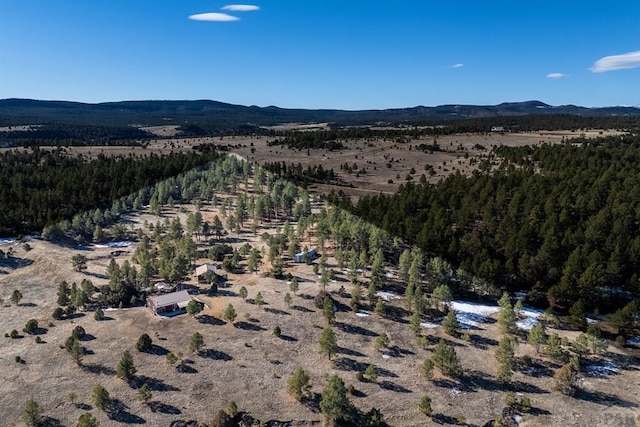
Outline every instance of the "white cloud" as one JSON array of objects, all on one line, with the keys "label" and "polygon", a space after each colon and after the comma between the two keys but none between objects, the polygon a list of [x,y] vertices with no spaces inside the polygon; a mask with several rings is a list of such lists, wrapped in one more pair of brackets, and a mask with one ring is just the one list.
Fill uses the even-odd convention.
[{"label": "white cloud", "polygon": [[222,10],[234,11],[239,12],[243,12],[256,11],[260,9],[260,7],[255,5],[235,4],[230,4],[232,5],[227,5],[223,7],[222,6]]},{"label": "white cloud", "polygon": [[596,61],[590,71],[598,73],[626,69],[630,69],[640,67],[640,51],[636,51],[623,54],[604,57]]},{"label": "white cloud", "polygon": [[455,64],[448,67],[450,68],[460,68],[464,67],[464,64],[460,63]]},{"label": "white cloud", "polygon": [[547,78],[552,79],[559,79],[564,78],[570,76],[567,74],[556,72],[553,73],[550,73],[546,75]]},{"label": "white cloud", "polygon": [[223,13],[215,13],[206,13],[196,14],[189,16],[189,19],[199,21],[204,21],[225,22],[230,22],[240,20],[237,17]]}]

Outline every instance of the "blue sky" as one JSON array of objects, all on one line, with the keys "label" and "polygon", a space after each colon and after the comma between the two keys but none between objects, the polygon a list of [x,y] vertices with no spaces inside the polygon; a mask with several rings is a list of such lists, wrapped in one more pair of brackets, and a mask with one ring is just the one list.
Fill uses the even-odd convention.
[{"label": "blue sky", "polygon": [[572,104],[587,106],[640,105],[640,1],[499,0],[395,0],[305,0],[285,1],[265,0],[242,4],[195,0],[0,0],[0,98],[12,97],[93,102],[151,99],[212,99],[235,104],[300,108],[374,109],[447,104],[488,104],[536,99],[553,105]]}]

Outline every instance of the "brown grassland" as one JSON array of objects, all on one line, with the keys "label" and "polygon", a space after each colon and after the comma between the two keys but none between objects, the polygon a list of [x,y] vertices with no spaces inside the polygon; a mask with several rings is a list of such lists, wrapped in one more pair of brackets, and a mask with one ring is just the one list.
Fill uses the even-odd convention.
[{"label": "brown grassland", "polygon": [[[53,320],[51,315],[56,306],[56,293],[59,281],[78,282],[87,277],[96,287],[107,283],[106,270],[114,249],[90,247],[80,249],[60,246],[40,240],[30,240],[31,251],[25,251],[19,243],[0,245],[5,252],[12,245],[15,258],[0,264],[0,332],[21,331],[28,319],[38,320],[41,343],[35,343],[35,336],[20,332],[21,338],[0,338],[0,425],[22,426],[21,411],[29,397],[39,402],[50,425],[74,426],[80,414],[89,411],[105,426],[137,425],[167,426],[177,419],[207,422],[231,401],[258,419],[288,421],[294,426],[319,425],[324,421],[316,403],[330,375],[337,374],[356,390],[349,400],[362,412],[377,407],[391,426],[454,424],[461,414],[469,425],[481,426],[501,415],[507,388],[496,381],[495,350],[500,334],[495,314],[490,321],[470,330],[470,342],[445,335],[441,328],[422,330],[431,344],[426,349],[418,346],[402,299],[386,302],[388,316],[359,317],[348,308],[351,283],[339,268],[328,245],[328,264],[338,275],[327,287],[339,304],[334,328],[340,351],[331,361],[319,352],[318,339],[327,322],[312,300],[321,288],[311,265],[287,263],[285,271],[299,278],[300,287],[290,308],[283,301],[289,289],[287,281],[265,277],[266,264],[256,273],[228,274],[229,284],[212,297],[197,296],[210,307],[195,317],[186,314],[160,319],[143,306],[105,311],[106,320],[95,321],[92,312],[81,312],[66,320]],[[408,149],[422,141],[400,144],[389,141],[349,141],[341,152],[295,151],[266,145],[267,137],[210,139],[212,143],[229,145],[234,153],[255,162],[282,160],[331,168],[355,188],[339,187],[354,196],[370,192],[393,192],[414,166],[417,179],[429,164],[437,171],[431,182],[457,170],[466,173],[471,170],[470,159],[483,153],[474,146],[513,145],[560,142],[565,133],[462,135],[439,137],[440,146],[451,151],[430,154]],[[605,359],[621,368],[617,373],[601,376],[580,375],[580,394],[571,398],[553,390],[553,372],[559,367],[522,340],[515,353],[520,361],[527,355],[534,360],[533,369],[523,367],[515,372],[513,390],[530,398],[533,410],[523,416],[520,426],[632,426],[637,416],[640,373],[637,349],[617,347],[611,343]],[[454,345],[466,374],[460,381],[436,375],[432,381],[421,375],[421,367],[440,337]],[[100,147],[70,148],[70,152],[138,152],[188,150],[205,139],[183,140],[157,140],[147,148]],[[310,376],[315,400],[299,403],[288,395],[285,384],[296,367],[303,367]],[[61,346],[76,325],[82,325],[89,335],[82,343],[87,350],[81,366],[76,365]],[[164,208],[162,219],[146,211],[128,216],[131,234],[145,223],[179,216],[183,219],[194,206],[184,205],[174,209]],[[102,384],[117,401],[120,409],[110,416],[94,407],[90,393],[96,384]],[[262,249],[261,233],[275,233],[281,222],[262,223],[256,236],[248,230],[228,236],[236,248],[247,242]],[[137,372],[131,385],[116,377],[116,367],[125,349],[132,352]],[[136,351],[136,341],[143,332],[152,336],[154,346],[151,354]],[[418,403],[423,395],[430,395],[435,416],[429,419],[418,412]],[[198,355],[189,351],[189,338],[196,330],[203,335],[205,347]],[[370,364],[378,366],[379,376],[376,381],[359,381],[355,376]],[[88,257],[88,268],[83,272],[74,271],[70,259],[76,253]],[[374,338],[383,332],[390,336],[390,347],[380,353],[373,348]],[[180,371],[166,362],[166,352],[182,353],[185,368]],[[150,405],[139,402],[136,391],[146,381],[153,393]],[[357,177],[338,170],[346,162],[367,168],[367,173]],[[234,324],[222,321],[222,311],[230,302],[239,314]],[[192,276],[184,284],[193,294],[206,290]],[[215,208],[205,204],[201,210],[206,221],[221,213]],[[391,276],[383,287],[401,292],[403,285]],[[118,263],[132,258],[135,244],[116,257]],[[14,288],[24,295],[19,306],[8,301]],[[266,304],[261,309],[251,301],[261,291]],[[573,340],[578,333],[564,330],[549,330]],[[247,302],[237,296],[241,285],[249,289]],[[283,332],[280,338],[271,333],[277,324]],[[69,401],[70,392],[78,396],[75,404]],[[15,363],[19,355],[26,363]],[[391,169],[385,166],[393,158]]]}]

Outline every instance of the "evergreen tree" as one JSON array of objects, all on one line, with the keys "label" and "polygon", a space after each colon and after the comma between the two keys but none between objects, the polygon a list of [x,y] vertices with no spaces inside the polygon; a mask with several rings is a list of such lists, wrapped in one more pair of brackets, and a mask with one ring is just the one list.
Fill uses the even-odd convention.
[{"label": "evergreen tree", "polygon": [[508,294],[505,292],[502,297],[498,303],[500,307],[500,312],[498,320],[498,323],[502,332],[506,334],[514,334],[517,329],[516,322],[517,318],[514,310],[509,298]]},{"label": "evergreen tree", "polygon": [[290,307],[292,303],[292,298],[290,294],[288,293],[286,293],[284,297],[284,302],[288,309]]},{"label": "evergreen tree", "polygon": [[585,330],[587,326],[586,315],[586,310],[583,299],[580,299],[573,304],[569,310],[569,322],[573,328],[580,330]]},{"label": "evergreen tree", "polygon": [[99,421],[90,413],[89,412],[85,412],[79,416],[78,421],[76,427],[99,427],[100,425]]},{"label": "evergreen tree", "polygon": [[380,352],[383,348],[387,348],[389,345],[390,340],[387,334],[385,333],[380,333],[382,334],[378,335],[374,341],[373,345],[375,350]]},{"label": "evergreen tree", "polygon": [[337,344],[336,336],[333,330],[329,327],[324,328],[319,341],[320,347],[320,352],[326,355],[331,361],[331,357],[338,352],[339,348]]},{"label": "evergreen tree", "polygon": [[509,383],[513,375],[514,360],[515,354],[515,348],[517,345],[517,341],[515,337],[505,335],[499,342],[498,346],[495,351],[495,357],[498,363],[498,369],[497,376],[498,380],[504,383]]},{"label": "evergreen tree", "polygon": [[229,304],[225,310],[223,314],[224,321],[225,320],[229,322],[232,323],[236,320],[237,314],[232,304]]},{"label": "evergreen tree", "polygon": [[291,292],[295,295],[298,290],[299,290],[299,286],[297,277],[293,277],[291,280],[291,282],[289,288]]},{"label": "evergreen tree", "polygon": [[449,310],[448,314],[443,322],[443,327],[446,334],[453,336],[457,336],[459,327],[459,324],[457,320],[456,314],[454,310]]},{"label": "evergreen tree", "polygon": [[431,405],[432,400],[429,396],[425,395],[420,400],[418,408],[420,412],[421,413],[428,417],[432,417],[433,411]]},{"label": "evergreen tree", "polygon": [[303,397],[307,395],[311,387],[310,378],[306,372],[302,368],[298,367],[293,373],[289,379],[287,383],[287,390],[289,394],[297,400],[300,401]]},{"label": "evergreen tree", "polygon": [[152,346],[152,341],[151,337],[147,334],[143,333],[139,338],[136,345],[137,350],[141,352],[147,352],[151,350]]},{"label": "evergreen tree", "polygon": [[450,289],[446,284],[442,284],[437,286],[432,293],[431,298],[431,304],[440,310],[444,310],[449,303],[451,302],[452,298],[452,294]]},{"label": "evergreen tree", "polygon": [[347,397],[346,388],[344,383],[341,378],[334,374],[329,380],[329,382],[322,393],[320,403],[320,412],[332,423],[349,420],[352,416],[353,408]]},{"label": "evergreen tree", "polygon": [[415,333],[416,335],[420,335],[421,331],[422,331],[420,315],[416,312],[414,311],[410,319],[410,327],[411,331]]},{"label": "evergreen tree", "polygon": [[545,348],[545,354],[551,358],[555,361],[563,361],[565,357],[565,353],[562,347],[562,341],[558,334],[555,333],[548,337],[547,342]]},{"label": "evergreen tree", "polygon": [[544,326],[540,321],[533,326],[529,332],[527,340],[535,349],[538,354],[540,353],[540,346],[546,344],[547,336],[544,329]]},{"label": "evergreen tree", "polygon": [[131,353],[126,349],[121,358],[117,367],[117,376],[125,381],[130,382],[133,378],[137,370],[136,370],[133,359]]},{"label": "evergreen tree", "polygon": [[148,404],[151,399],[153,396],[150,388],[148,384],[144,383],[140,388],[138,391],[138,399],[142,402],[146,404]]},{"label": "evergreen tree", "polygon": [[261,308],[264,304],[264,300],[262,295],[259,291],[254,299],[254,304],[258,306],[258,308]]},{"label": "evergreen tree", "polygon": [[243,300],[243,301],[247,299],[248,293],[247,289],[243,286],[239,289],[239,295]]},{"label": "evergreen tree", "polygon": [[458,377],[463,373],[454,347],[448,344],[442,339],[441,339],[435,349],[431,358],[434,366],[440,369],[440,370],[445,376]]},{"label": "evergreen tree", "polygon": [[26,425],[33,427],[36,427],[42,417],[43,409],[32,397],[26,402],[22,412],[22,418]]},{"label": "evergreen tree", "polygon": [[327,297],[329,298],[324,298],[323,303],[323,316],[329,325],[333,325],[335,322],[334,301],[331,298]]},{"label": "evergreen tree", "polygon": [[190,351],[194,352],[195,353],[199,353],[200,351],[204,346],[204,341],[203,337],[199,332],[195,332],[191,337],[189,345]]},{"label": "evergreen tree", "polygon": [[111,399],[109,394],[107,390],[101,385],[96,385],[93,390],[92,396],[94,405],[99,409],[106,411],[111,404]]}]

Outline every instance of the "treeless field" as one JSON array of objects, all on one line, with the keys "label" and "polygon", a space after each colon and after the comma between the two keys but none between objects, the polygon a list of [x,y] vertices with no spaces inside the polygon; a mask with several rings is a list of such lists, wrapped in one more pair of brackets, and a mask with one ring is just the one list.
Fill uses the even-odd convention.
[{"label": "treeless field", "polygon": [[[496,322],[486,323],[468,331],[472,340],[467,342],[443,335],[441,328],[424,330],[434,344],[441,336],[455,346],[466,374],[461,381],[438,377],[431,382],[421,375],[421,366],[434,347],[418,348],[402,300],[391,300],[386,307],[397,314],[392,319],[374,315],[360,317],[348,309],[349,297],[336,294],[343,285],[348,295],[352,285],[336,267],[336,260],[330,256],[327,265],[337,271],[336,281],[327,286],[338,302],[335,327],[340,352],[330,361],[319,353],[318,339],[326,322],[312,300],[321,288],[311,266],[290,263],[287,270],[300,279],[300,288],[290,308],[282,301],[289,288],[286,281],[263,277],[262,273],[229,274],[229,285],[212,298],[200,297],[212,306],[194,318],[186,314],[171,318],[156,317],[144,307],[106,311],[107,320],[95,321],[91,312],[78,314],[69,320],[52,320],[58,282],[90,279],[97,287],[108,282],[105,274],[113,248],[68,248],[33,239],[28,253],[18,243],[0,245],[5,252],[11,244],[15,251],[14,259],[0,263],[0,296],[5,300],[0,319],[0,331],[21,330],[29,318],[39,320],[41,344],[36,343],[33,336],[23,334],[23,338],[1,338],[0,412],[5,426],[19,426],[23,404],[31,397],[41,404],[51,425],[74,425],[79,415],[89,410],[105,426],[140,424],[163,427],[178,419],[206,422],[233,399],[240,409],[260,419],[288,421],[295,426],[322,424],[316,402],[330,375],[337,374],[356,389],[350,400],[362,411],[379,408],[390,426],[451,424],[462,414],[470,425],[481,426],[501,414],[507,388],[495,381],[496,367],[493,353],[500,335]],[[521,342],[516,355],[529,355],[536,361],[535,369],[516,372],[514,390],[530,398],[534,410],[523,418],[523,426],[632,426],[638,410],[637,388],[640,378],[638,360],[629,351],[610,347],[607,357],[622,369],[610,376],[580,378],[581,394],[577,399],[554,392],[552,376],[556,365],[536,355],[531,346]],[[286,382],[294,369],[302,366],[311,378],[315,400],[304,405],[295,401],[286,393]],[[81,344],[88,350],[80,367],[60,347],[76,325],[82,325],[90,336]],[[101,383],[118,403],[120,409],[111,418],[93,406],[91,395],[94,386]],[[131,386],[115,376],[116,367],[124,350],[131,350],[138,372]],[[377,365],[380,377],[374,382],[359,382],[354,375],[370,364]],[[141,333],[149,333],[155,345],[151,354],[138,352],[134,346]],[[235,248],[247,242],[260,248],[264,243],[248,231],[232,236]],[[431,420],[418,413],[418,403],[423,395],[430,395],[435,416]],[[141,228],[144,221],[155,222],[163,219],[146,212],[128,217],[132,229]],[[182,353],[186,364],[181,373],[165,362],[166,352]],[[198,355],[189,351],[189,337],[198,330],[204,337],[205,347]],[[70,260],[78,252],[88,257],[88,269],[82,273],[74,272]],[[380,353],[371,346],[376,336],[384,332],[392,339],[389,348]],[[153,395],[149,406],[138,402],[137,390],[144,382],[150,385]],[[239,314],[234,325],[220,320],[221,311],[231,302]],[[10,293],[16,288],[25,295],[18,306],[9,303]],[[258,234],[274,231],[281,223],[263,223]],[[205,221],[220,212],[208,206],[202,208]],[[133,255],[134,245],[116,258],[120,264]],[[260,309],[251,300],[261,291],[266,304]],[[194,294],[201,288],[193,279],[184,283]],[[241,286],[247,287],[249,296],[246,302],[237,295]],[[400,289],[395,279],[387,278],[385,288]],[[176,209],[166,210],[164,216],[186,215]],[[283,330],[280,339],[271,334],[276,324]],[[79,397],[74,405],[67,399],[71,391]],[[558,331],[561,335],[575,338],[575,332]],[[26,363],[14,362],[19,355]]]}]

